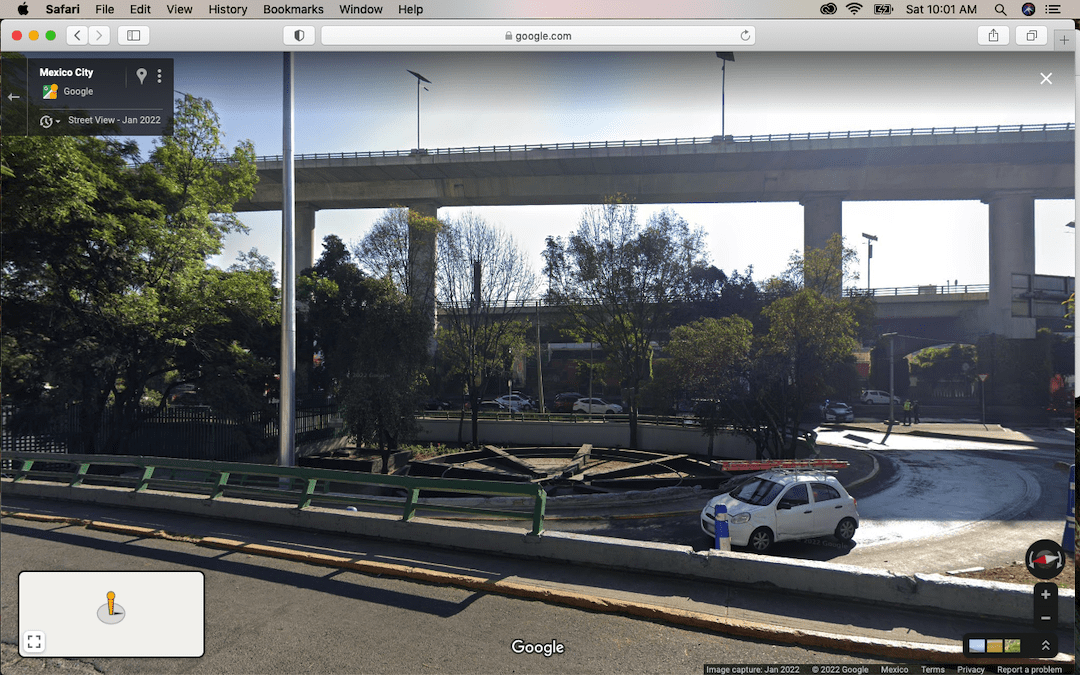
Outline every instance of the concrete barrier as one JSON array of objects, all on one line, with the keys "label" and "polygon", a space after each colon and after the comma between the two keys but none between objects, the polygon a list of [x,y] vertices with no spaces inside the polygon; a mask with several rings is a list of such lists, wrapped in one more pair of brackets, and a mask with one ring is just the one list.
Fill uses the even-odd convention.
[{"label": "concrete barrier", "polygon": [[[589,421],[583,418],[578,422],[480,419],[478,432],[481,442],[491,444],[545,447],[576,446],[588,443],[600,448],[629,447],[629,424],[624,422]],[[756,450],[752,440],[741,434],[723,433],[715,435],[711,454],[709,448],[709,438],[696,426],[651,425],[639,424],[639,450],[721,457],[735,459],[756,459]],[[467,417],[463,423],[457,419],[419,419],[420,431],[415,440],[424,443],[458,443],[460,429],[462,439],[467,442],[471,439],[471,422]]]},{"label": "concrete barrier", "polygon": [[[848,600],[855,596],[868,602],[902,608],[1030,623],[1031,616],[1031,591],[1030,586],[954,578],[931,574],[902,575],[841,564],[786,559],[735,552],[707,551],[695,552],[692,547],[561,532],[548,532],[536,537],[511,527],[463,522],[450,523],[418,516],[408,523],[395,516],[313,507],[301,510],[293,506],[226,498],[214,500],[195,495],[147,491],[136,493],[128,489],[99,486],[72,487],[40,482],[3,480],[4,494],[149,509],[353,535],[461,550],[696,579]],[[1059,626],[1068,627],[1074,619],[1074,591],[1062,590],[1059,595]]]}]

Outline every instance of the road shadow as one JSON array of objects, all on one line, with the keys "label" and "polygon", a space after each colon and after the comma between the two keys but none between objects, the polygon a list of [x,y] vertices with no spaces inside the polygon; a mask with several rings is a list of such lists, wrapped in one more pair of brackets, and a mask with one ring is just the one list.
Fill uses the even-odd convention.
[{"label": "road shadow", "polygon": [[[163,541],[158,539],[135,538],[125,541],[110,541],[92,536],[54,529],[46,530],[14,524],[9,521],[4,523],[4,533],[96,550],[112,554],[152,560],[175,565],[239,576],[352,599],[423,613],[442,618],[454,617],[487,593],[477,592],[458,602],[442,600],[359,584],[355,581],[371,579],[370,575],[359,573],[351,576],[351,582],[339,579],[337,572],[349,571],[330,567],[324,568],[335,573],[316,576],[227,559],[224,557],[237,552],[212,549],[201,549],[207,552],[221,554],[215,557],[132,545],[142,541]],[[292,561],[272,559],[285,564]]]}]

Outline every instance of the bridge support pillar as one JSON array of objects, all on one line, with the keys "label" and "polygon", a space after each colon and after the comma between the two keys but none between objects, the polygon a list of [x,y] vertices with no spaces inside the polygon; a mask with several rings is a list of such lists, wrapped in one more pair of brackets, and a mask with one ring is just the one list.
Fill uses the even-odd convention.
[{"label": "bridge support pillar", "polygon": [[[1036,322],[1034,317],[1013,317],[1013,274],[1035,274],[1034,197],[1028,193],[1004,193],[996,194],[983,201],[989,205],[989,288],[987,324],[991,332],[1008,338],[1021,339],[1033,339],[1036,333]],[[1026,279],[1022,289],[1017,290],[1027,290]]]},{"label": "bridge support pillar", "polygon": [[[804,236],[803,249],[804,253],[810,249],[824,249],[833,234],[838,234],[842,236],[842,212],[843,198],[838,195],[827,195],[806,199],[801,202],[804,209]],[[842,270],[837,270],[834,278],[842,281]],[[835,291],[838,296],[842,289],[835,287]]]},{"label": "bridge support pillar", "polygon": [[297,203],[295,207],[294,234],[295,268],[297,275],[307,268],[313,267],[315,260],[315,218],[316,210],[311,204],[303,203]]},{"label": "bridge support pillar", "polygon": [[[436,283],[437,221],[438,205],[433,202],[409,205],[408,293],[419,306],[424,314],[431,317],[433,328],[436,321]],[[429,351],[434,355],[435,347],[434,331],[429,344]]]}]

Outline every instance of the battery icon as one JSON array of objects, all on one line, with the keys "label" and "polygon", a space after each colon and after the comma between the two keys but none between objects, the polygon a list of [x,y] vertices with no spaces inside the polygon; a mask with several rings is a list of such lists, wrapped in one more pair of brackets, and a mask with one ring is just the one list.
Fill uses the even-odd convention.
[{"label": "battery icon", "polygon": [[877,15],[888,15],[892,13],[893,9],[892,4],[874,4],[874,13]]}]

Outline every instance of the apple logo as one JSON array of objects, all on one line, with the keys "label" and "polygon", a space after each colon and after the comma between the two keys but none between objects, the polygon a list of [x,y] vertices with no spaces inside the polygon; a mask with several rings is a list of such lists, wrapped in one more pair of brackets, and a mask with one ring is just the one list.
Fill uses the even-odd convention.
[{"label": "apple logo", "polygon": [[26,3],[24,3],[18,6],[18,11],[19,15],[24,15],[22,16],[28,15],[29,11]]}]

